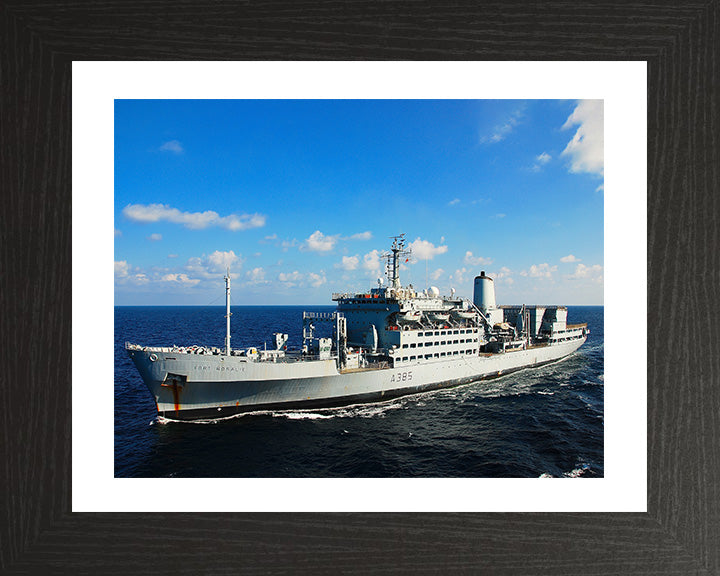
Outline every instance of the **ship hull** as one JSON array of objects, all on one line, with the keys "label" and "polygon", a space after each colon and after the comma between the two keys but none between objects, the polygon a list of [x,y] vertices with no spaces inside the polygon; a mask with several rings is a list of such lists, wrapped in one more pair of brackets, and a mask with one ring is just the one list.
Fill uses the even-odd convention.
[{"label": "ship hull", "polygon": [[335,359],[273,362],[249,362],[235,356],[179,354],[169,351],[130,350],[129,354],[154,398],[160,416],[175,420],[218,419],[244,412],[323,408],[382,401],[397,397],[436,389],[447,388],[500,376],[526,368],[539,366],[560,360],[575,352],[585,341],[585,337],[569,341],[494,354],[471,355],[431,360],[389,368],[338,372]]}]

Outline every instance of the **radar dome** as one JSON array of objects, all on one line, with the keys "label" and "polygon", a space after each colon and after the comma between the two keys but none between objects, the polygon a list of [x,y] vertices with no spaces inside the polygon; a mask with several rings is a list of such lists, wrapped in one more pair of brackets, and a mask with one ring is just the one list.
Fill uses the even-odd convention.
[{"label": "radar dome", "polygon": [[440,291],[437,287],[433,286],[431,286],[428,291],[431,296],[437,297],[440,295]]}]

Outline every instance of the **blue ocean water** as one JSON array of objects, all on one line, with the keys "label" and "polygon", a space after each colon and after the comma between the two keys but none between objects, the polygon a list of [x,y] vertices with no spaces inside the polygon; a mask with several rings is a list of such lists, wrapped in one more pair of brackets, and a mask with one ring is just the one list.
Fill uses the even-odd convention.
[{"label": "blue ocean water", "polygon": [[[223,346],[225,331],[224,307],[115,307],[115,477],[603,477],[604,385],[603,307],[569,306],[569,323],[587,322],[591,334],[579,352],[558,363],[460,387],[415,395],[377,404],[320,410],[247,414],[211,423],[161,422],[157,417],[153,399],[124,350],[124,341],[148,345],[191,345]],[[288,332],[290,348],[300,346],[302,311],[332,311],[335,307],[233,306],[232,347],[245,347],[271,341],[273,332]]]}]

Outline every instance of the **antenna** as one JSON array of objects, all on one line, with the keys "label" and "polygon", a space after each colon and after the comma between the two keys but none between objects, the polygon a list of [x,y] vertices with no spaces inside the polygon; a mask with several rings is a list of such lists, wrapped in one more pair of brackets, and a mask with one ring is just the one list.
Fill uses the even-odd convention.
[{"label": "antenna", "polygon": [[226,325],[225,352],[227,356],[231,355],[230,341],[231,337],[230,332],[230,318],[231,314],[230,309],[230,280],[229,267],[227,267],[225,278],[226,290]]},{"label": "antenna", "polygon": [[405,234],[403,233],[397,236],[392,236],[393,242],[390,252],[382,254],[382,258],[387,259],[386,269],[386,273],[389,282],[390,288],[397,289],[401,287],[399,278],[400,256],[407,256],[406,262],[411,254],[411,250],[405,250]]}]

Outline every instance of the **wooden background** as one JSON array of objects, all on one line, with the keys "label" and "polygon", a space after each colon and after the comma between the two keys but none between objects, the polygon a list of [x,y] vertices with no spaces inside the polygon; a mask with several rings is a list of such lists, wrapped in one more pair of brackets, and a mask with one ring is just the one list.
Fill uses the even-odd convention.
[{"label": "wooden background", "polygon": [[[0,468],[0,572],[10,574],[366,574],[370,573],[517,574],[720,574],[720,440],[718,206],[720,193],[719,0],[679,2],[652,1],[433,2],[209,1],[108,0],[92,3],[64,0],[49,2],[6,0],[0,4]],[[329,60],[647,60],[649,76],[648,113],[648,514],[71,514],[71,61],[140,59]],[[642,321],[628,310],[628,321]]]}]

